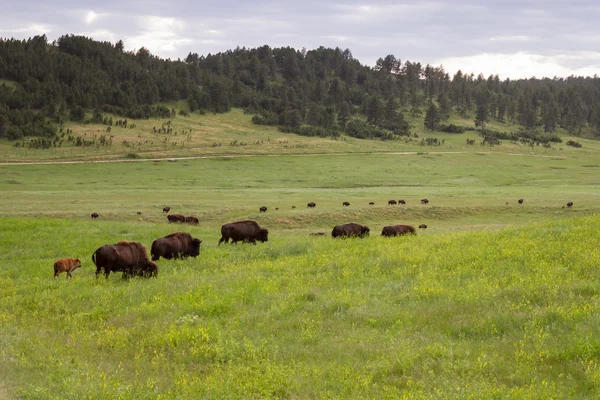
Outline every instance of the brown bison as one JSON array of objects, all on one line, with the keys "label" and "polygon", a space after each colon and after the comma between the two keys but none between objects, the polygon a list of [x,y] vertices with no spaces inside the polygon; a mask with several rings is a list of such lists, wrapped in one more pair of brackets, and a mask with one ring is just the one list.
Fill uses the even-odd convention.
[{"label": "brown bison", "polygon": [[307,205],[307,207],[312,208],[316,207],[316,203],[313,202],[309,202]]},{"label": "brown bison", "polygon": [[198,218],[191,216],[187,216],[189,217],[185,217],[184,222],[190,224],[194,225],[198,225],[199,223],[199,222]]},{"label": "brown bison", "polygon": [[260,226],[256,221],[246,220],[226,224],[222,226],[221,231],[222,236],[217,244],[219,245],[223,242],[228,243],[229,239],[232,239],[232,243],[235,243],[239,241],[249,242],[255,244],[257,240],[264,242],[268,241],[268,230]]},{"label": "brown bison", "polygon": [[145,246],[139,242],[127,241],[121,241],[115,244],[107,244],[97,249],[92,256],[92,260],[97,268],[96,273],[96,277],[100,274],[103,268],[107,279],[111,271],[115,272],[119,271],[123,271],[123,278],[127,278],[131,276],[141,276],[148,277],[157,275],[158,269],[157,264],[148,259],[147,251]]},{"label": "brown bison", "polygon": [[385,226],[382,231],[381,236],[387,237],[398,236],[409,234],[416,234],[416,231],[414,227],[409,225],[394,225],[392,226]]},{"label": "brown bison", "polygon": [[388,205],[395,205],[398,203],[394,200],[389,200],[388,203]]},{"label": "brown bison", "polygon": [[138,215],[142,215],[142,212],[137,211],[139,212],[135,213]]},{"label": "brown bison", "polygon": [[356,223],[349,223],[341,225],[335,226],[332,231],[332,238],[343,237],[361,237],[369,236],[370,229],[366,226],[361,225]]},{"label": "brown bison", "polygon": [[167,217],[169,222],[172,223],[178,222],[180,223],[184,223],[185,221],[185,216],[180,214],[169,214]]},{"label": "brown bison", "polygon": [[406,201],[404,200],[398,200],[398,204],[400,204],[405,205],[406,203]]},{"label": "brown bison", "polygon": [[95,212],[91,214],[91,218],[94,219],[98,218],[99,216],[99,214]]},{"label": "brown bison", "polygon": [[573,202],[568,202],[567,205],[567,207],[572,207],[573,206]]},{"label": "brown bison", "polygon": [[427,225],[426,224],[423,224],[419,225],[419,228],[422,229],[426,229],[427,227]]},{"label": "brown bison", "polygon": [[262,206],[259,208],[259,212],[265,212],[267,211],[267,207],[266,206]]},{"label": "brown bison", "polygon": [[373,205],[376,203],[373,202],[369,202],[369,205]]},{"label": "brown bison", "polygon": [[67,279],[73,276],[70,274],[76,269],[81,267],[81,262],[79,259],[69,258],[63,258],[58,260],[54,264],[54,278],[56,278],[60,273],[65,272],[67,273]]},{"label": "brown bison", "polygon": [[521,204],[523,204],[524,200],[525,199],[518,199],[518,203]]},{"label": "brown bison", "polygon": [[163,207],[163,212],[168,213],[171,209],[170,207]]},{"label": "brown bison", "polygon": [[153,241],[151,248],[152,261],[156,261],[161,257],[168,259],[173,259],[192,257],[197,257],[200,253],[200,247],[202,240],[192,237],[189,233],[181,232],[175,232]]},{"label": "brown bison", "polygon": [[343,206],[350,206],[350,203],[346,201],[347,202],[343,202]]},{"label": "brown bison", "polygon": [[429,202],[429,200],[425,198],[426,199],[421,199],[421,204],[428,204]]},{"label": "brown bison", "polygon": [[296,209],[296,206],[294,205],[292,205],[292,209]]}]

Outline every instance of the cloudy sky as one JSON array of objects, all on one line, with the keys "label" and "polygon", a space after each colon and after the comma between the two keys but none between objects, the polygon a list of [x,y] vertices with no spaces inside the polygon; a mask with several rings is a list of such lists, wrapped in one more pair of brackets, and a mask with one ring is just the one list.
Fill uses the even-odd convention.
[{"label": "cloudy sky", "polygon": [[347,48],[364,64],[374,65],[376,59],[391,53],[403,61],[408,60],[436,66],[441,65],[452,74],[458,70],[488,75],[497,73],[502,78],[545,77],[600,74],[600,2],[596,0],[489,0],[417,1],[403,2],[383,0],[368,1],[258,0],[251,2],[232,0],[208,1],[174,0],[152,1],[85,1],[63,0],[47,1],[9,1],[2,6],[0,17],[0,37],[25,38],[45,32],[50,41],[68,33],[86,35],[97,40],[124,41],[126,49],[134,50],[144,46],[154,54],[167,58],[184,58],[190,51],[204,55],[244,46],[255,47],[266,44],[273,47],[286,46],[310,49],[320,46]]}]

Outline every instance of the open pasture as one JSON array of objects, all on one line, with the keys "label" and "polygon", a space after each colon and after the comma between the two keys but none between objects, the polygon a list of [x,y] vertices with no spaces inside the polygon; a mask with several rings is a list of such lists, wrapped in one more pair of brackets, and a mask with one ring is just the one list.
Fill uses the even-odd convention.
[{"label": "open pasture", "polygon": [[[464,154],[362,155],[232,158],[129,163],[0,166],[0,397],[37,399],[88,398],[483,398],[597,398],[600,394],[600,342],[597,338],[600,306],[598,187],[598,164],[594,157],[542,157],[468,153]],[[95,278],[91,255],[100,245],[133,239],[150,247],[152,240],[180,229],[204,240],[198,259],[160,261],[157,279]],[[269,229],[269,242],[256,245],[217,245],[221,224],[249,217]],[[371,238],[346,240],[307,236],[309,232],[330,232],[333,225],[352,221],[371,226]],[[383,226],[391,223],[428,224],[416,237],[378,238]],[[53,280],[53,261],[63,257],[80,257],[83,264],[68,281],[63,275]],[[198,216],[199,226],[168,224],[162,207],[171,206],[171,212]],[[387,206],[388,199],[406,199],[407,206]],[[305,206],[310,200],[318,204],[313,210]],[[419,204],[421,197],[430,199],[428,206]],[[92,211],[101,214],[97,221],[90,218]],[[575,202],[572,208],[561,208],[568,201]],[[259,214],[262,204],[270,210]]]}]

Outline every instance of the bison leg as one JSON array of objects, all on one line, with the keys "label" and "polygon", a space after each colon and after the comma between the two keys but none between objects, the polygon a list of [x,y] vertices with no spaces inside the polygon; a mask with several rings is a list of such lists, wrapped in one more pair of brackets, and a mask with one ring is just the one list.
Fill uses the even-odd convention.
[{"label": "bison leg", "polygon": [[59,274],[59,273],[56,269],[54,272],[54,278],[56,278]]},{"label": "bison leg", "polygon": [[222,242],[226,242],[226,243],[228,242],[228,238],[226,238],[223,236],[222,236],[219,241],[218,243],[218,247]]}]

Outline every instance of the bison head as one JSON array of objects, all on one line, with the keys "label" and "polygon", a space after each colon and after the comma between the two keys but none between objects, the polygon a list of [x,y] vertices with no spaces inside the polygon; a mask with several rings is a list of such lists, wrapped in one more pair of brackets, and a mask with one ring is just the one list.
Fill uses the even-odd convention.
[{"label": "bison head", "polygon": [[203,241],[197,238],[193,238],[191,244],[190,256],[195,257],[199,255],[200,253],[200,246],[202,242]]},{"label": "bison head", "polygon": [[366,226],[362,226],[361,229],[361,236],[369,236],[370,232],[370,229]]},{"label": "bison head", "polygon": [[158,272],[158,266],[155,262],[151,261],[148,261],[148,262],[145,269],[144,274],[145,277],[156,277]]},{"label": "bison head", "polygon": [[260,242],[264,242],[268,241],[268,230],[264,228],[261,228],[258,235],[258,240],[262,241]]}]

